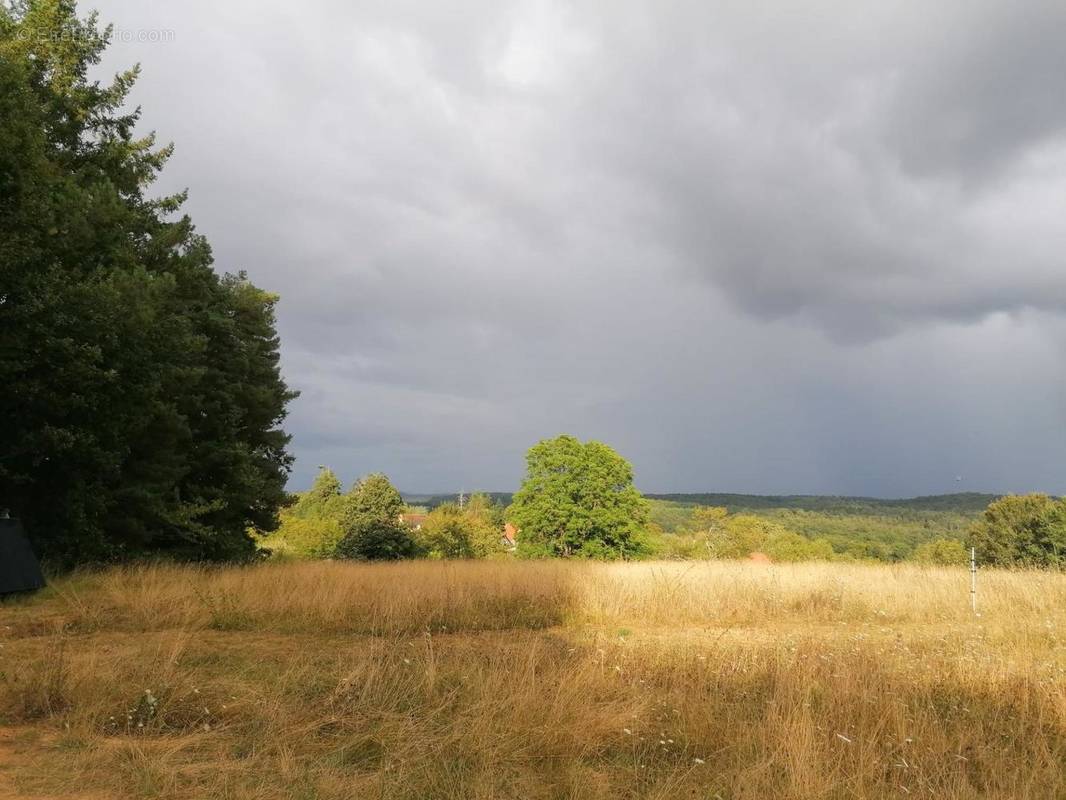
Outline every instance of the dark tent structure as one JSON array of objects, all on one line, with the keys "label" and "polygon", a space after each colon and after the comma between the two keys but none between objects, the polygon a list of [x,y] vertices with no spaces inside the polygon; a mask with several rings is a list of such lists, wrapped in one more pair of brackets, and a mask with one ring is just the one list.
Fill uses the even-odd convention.
[{"label": "dark tent structure", "polygon": [[19,520],[8,518],[0,518],[0,595],[36,590],[45,587],[45,581],[38,562]]}]

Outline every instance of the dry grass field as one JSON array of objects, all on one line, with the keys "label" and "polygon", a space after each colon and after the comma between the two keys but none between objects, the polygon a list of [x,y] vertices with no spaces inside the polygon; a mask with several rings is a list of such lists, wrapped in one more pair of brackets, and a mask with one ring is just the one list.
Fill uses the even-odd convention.
[{"label": "dry grass field", "polygon": [[981,576],[981,617],[968,611],[968,574],[961,570],[830,564],[770,566],[741,563],[650,564],[416,562],[390,565],[303,563],[220,569],[142,567],[68,576],[40,595],[0,604],[0,797],[106,798],[608,798],[1066,798],[1066,574],[985,571]]}]

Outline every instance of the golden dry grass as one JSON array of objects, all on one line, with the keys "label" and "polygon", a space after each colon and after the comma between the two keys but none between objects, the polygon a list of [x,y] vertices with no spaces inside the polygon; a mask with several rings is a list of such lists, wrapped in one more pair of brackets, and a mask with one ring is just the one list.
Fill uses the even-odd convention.
[{"label": "golden dry grass", "polygon": [[1060,573],[982,572],[980,619],[968,607],[968,574],[961,570],[829,564],[767,566],[739,563],[650,564],[417,562],[391,565],[310,563],[222,569],[142,567],[68,576],[38,597],[0,605],[0,797],[165,798],[865,798],[1066,798],[1066,577]]}]

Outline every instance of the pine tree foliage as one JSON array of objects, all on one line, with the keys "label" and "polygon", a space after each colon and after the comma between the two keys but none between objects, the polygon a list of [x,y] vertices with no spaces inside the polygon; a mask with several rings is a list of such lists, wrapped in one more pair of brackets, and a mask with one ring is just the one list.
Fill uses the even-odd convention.
[{"label": "pine tree foliage", "polygon": [[94,14],[79,20],[71,0],[28,0],[0,6],[0,420],[0,504],[23,518],[39,552],[58,564],[118,559],[159,552],[197,559],[241,558],[255,551],[248,528],[272,529],[290,463],[282,421],[293,396],[280,376],[274,313],[277,297],[252,285],[243,274],[222,276],[214,271],[210,247],[180,210],[185,194],[153,199],[147,191],[173,149],[134,134],[139,112],[122,110],[138,71],[133,67],[104,86],[87,78],[107,44],[111,29],[99,30]]}]

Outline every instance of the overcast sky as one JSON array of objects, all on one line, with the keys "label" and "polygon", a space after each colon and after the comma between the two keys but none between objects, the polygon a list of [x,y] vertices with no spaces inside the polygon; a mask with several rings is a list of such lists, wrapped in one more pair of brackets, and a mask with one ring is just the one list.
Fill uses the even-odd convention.
[{"label": "overcast sky", "polygon": [[[381,469],[407,492],[516,488],[530,444],[562,432],[608,442],[633,462],[642,490],[908,495],[967,490],[1066,492],[1066,46],[1063,2],[595,2],[259,2],[96,0],[102,18],[120,29],[104,66],[142,62],[143,75],[132,99],[143,106],[143,125],[177,147],[159,190],[190,187],[189,213],[213,245],[219,270],[245,269],[256,283],[278,293],[284,376],[301,393],[287,423],[297,461],[290,488],[305,487],[319,464],[330,464],[345,481]],[[138,42],[139,32],[163,30],[170,42]]]}]

